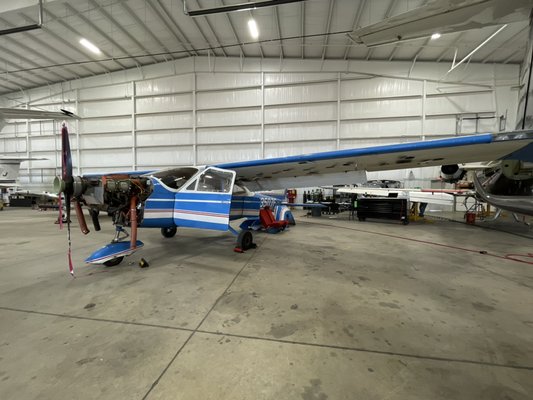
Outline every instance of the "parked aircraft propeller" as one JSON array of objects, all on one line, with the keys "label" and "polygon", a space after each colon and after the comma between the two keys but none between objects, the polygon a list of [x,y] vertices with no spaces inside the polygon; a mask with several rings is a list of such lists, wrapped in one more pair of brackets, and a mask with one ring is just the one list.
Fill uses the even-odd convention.
[{"label": "parked aircraft propeller", "polygon": [[[81,194],[81,181],[78,177],[74,177],[72,171],[72,157],[71,153],[68,129],[65,122],[63,122],[61,132],[61,167],[62,171],[61,178],[56,177],[54,181],[54,187],[60,196],[63,193],[65,200],[68,246],[68,260],[70,273],[74,275],[71,253],[71,222],[70,218],[71,214],[71,201],[75,200],[75,210],[80,228],[83,234],[87,234],[90,232],[88,228],[82,211],[79,197]],[[60,207],[59,214],[60,221],[62,221],[62,207]]]},{"label": "parked aircraft propeller", "polygon": [[[72,170],[72,159],[68,129],[64,122],[61,131],[61,166],[62,170],[61,177],[55,177],[54,186],[56,192],[64,195],[66,209],[68,246],[68,254],[69,270],[73,275],[73,266],[71,254],[71,239],[70,218],[72,201],[82,234],[89,234],[89,230],[82,209],[82,204],[89,206],[89,212],[96,231],[100,231],[100,225],[98,219],[98,214],[101,209],[113,210],[114,223],[117,227],[117,233],[112,243],[123,242],[121,234],[125,233],[123,226],[129,226],[131,230],[129,244],[129,250],[134,251],[143,243],[137,242],[137,232],[139,223],[138,210],[138,205],[151,191],[149,178],[133,178],[119,174],[112,174],[95,177],[86,177],[74,176]],[[118,264],[123,257],[114,257],[103,264],[109,266]],[[95,195],[95,188],[98,191],[99,195]]]}]

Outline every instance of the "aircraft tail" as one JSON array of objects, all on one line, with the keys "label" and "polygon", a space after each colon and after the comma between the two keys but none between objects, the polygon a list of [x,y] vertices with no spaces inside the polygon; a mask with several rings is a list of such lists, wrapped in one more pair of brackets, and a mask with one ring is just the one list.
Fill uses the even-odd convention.
[{"label": "aircraft tail", "polygon": [[520,68],[520,87],[518,108],[518,112],[516,120],[516,126],[515,130],[533,129],[533,82],[532,78],[533,70],[532,66],[533,62],[533,10],[530,15],[528,40],[526,48],[526,52]]}]

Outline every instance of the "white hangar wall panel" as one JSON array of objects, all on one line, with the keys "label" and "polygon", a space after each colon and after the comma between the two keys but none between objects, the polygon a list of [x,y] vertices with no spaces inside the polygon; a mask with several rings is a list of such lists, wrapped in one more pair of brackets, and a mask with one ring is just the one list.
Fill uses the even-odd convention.
[{"label": "white hangar wall panel", "polygon": [[[471,64],[446,75],[449,65],[432,63],[372,62],[259,59],[205,58],[195,57],[63,83],[5,96],[0,101],[5,106],[26,106],[49,110],[66,108],[78,114],[82,119],[69,122],[75,169],[77,173],[156,168],[178,165],[205,164],[270,157],[435,138],[454,135],[499,130],[501,115],[507,116],[506,127],[514,126],[517,92],[513,88],[518,80],[518,67],[513,65],[483,65]],[[45,157],[49,160],[24,163],[21,171],[22,183],[49,183],[60,170],[55,166],[60,162],[59,122],[44,121],[10,121],[0,134],[0,153],[4,155]],[[429,178],[436,173],[432,170],[414,175]]]}]

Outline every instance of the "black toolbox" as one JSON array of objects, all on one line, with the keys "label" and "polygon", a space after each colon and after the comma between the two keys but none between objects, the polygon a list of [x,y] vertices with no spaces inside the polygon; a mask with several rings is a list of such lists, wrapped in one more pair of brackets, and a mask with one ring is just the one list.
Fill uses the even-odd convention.
[{"label": "black toolbox", "polygon": [[367,197],[357,199],[357,216],[360,222],[370,218],[398,220],[405,225],[409,223],[409,214],[408,199],[383,197]]}]

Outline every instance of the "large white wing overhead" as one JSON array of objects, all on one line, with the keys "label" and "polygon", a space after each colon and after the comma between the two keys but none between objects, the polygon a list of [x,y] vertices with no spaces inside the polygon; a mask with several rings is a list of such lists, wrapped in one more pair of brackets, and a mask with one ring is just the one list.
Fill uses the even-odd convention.
[{"label": "large white wing overhead", "polygon": [[410,40],[432,35],[434,33],[447,33],[481,28],[487,26],[512,22],[527,19],[533,3],[531,0],[436,0],[426,5],[398,15],[385,20],[353,31],[350,36],[357,42],[370,46],[376,46],[406,40]]},{"label": "large white wing overhead", "polygon": [[0,132],[5,125],[5,119],[51,119],[60,120],[74,118],[78,118],[75,114],[67,110],[62,109],[58,112],[52,111],[47,111],[31,109],[3,108],[0,108]]},{"label": "large white wing overhead", "polygon": [[67,110],[62,109],[57,112],[53,111],[49,111],[30,109],[3,108],[0,108],[0,119],[54,119],[77,118],[75,114]]},{"label": "large white wing overhead", "polygon": [[520,131],[502,134],[484,134],[425,141],[360,148],[267,159],[220,164],[216,166],[237,171],[236,180],[252,190],[264,190],[303,186],[308,185],[320,184],[322,176],[339,183],[339,177],[346,183],[355,183],[361,172],[423,167],[496,160],[507,158],[520,159],[526,161],[533,161],[533,131]]}]

